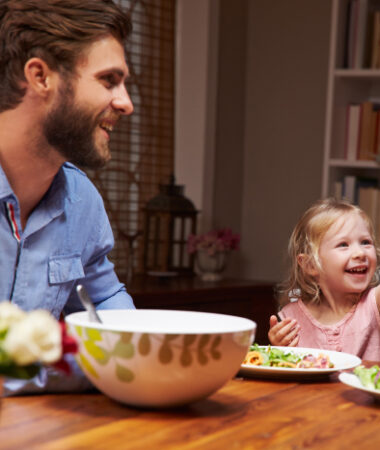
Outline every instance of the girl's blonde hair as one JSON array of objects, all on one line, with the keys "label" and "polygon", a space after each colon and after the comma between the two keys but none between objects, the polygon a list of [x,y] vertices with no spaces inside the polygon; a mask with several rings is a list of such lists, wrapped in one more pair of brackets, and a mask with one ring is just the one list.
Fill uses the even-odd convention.
[{"label": "girl's blonde hair", "polygon": [[[371,281],[370,286],[374,286],[378,284],[380,280],[378,271],[380,258],[372,222],[365,212],[360,208],[345,201],[338,201],[332,198],[328,198],[317,202],[310,207],[302,216],[296,225],[290,238],[288,248],[288,253],[291,263],[288,277],[278,288],[280,306],[289,302],[292,297],[301,298],[306,302],[320,302],[320,290],[317,281],[304,269],[306,265],[321,270],[319,255],[320,244],[327,230],[340,218],[350,213],[356,213],[360,215],[366,223],[375,246],[377,258],[377,265],[373,279]],[[303,255],[304,260],[301,266],[298,261],[298,255]]]}]

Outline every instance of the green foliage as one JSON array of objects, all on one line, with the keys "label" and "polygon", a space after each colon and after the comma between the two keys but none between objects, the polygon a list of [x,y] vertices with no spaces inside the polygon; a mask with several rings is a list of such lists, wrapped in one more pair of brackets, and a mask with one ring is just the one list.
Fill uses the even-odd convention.
[{"label": "green foliage", "polygon": [[79,356],[81,366],[91,375],[96,378],[99,378],[99,376],[95,369],[94,368],[85,356],[81,353]]},{"label": "green foliage", "polygon": [[96,329],[93,329],[87,328],[86,331],[87,336],[90,341],[100,341],[102,340],[102,336],[100,331]]},{"label": "green foliage", "polygon": [[128,382],[128,383],[134,380],[135,377],[133,372],[129,369],[125,367],[118,364],[116,366],[116,375],[119,380],[120,381],[124,382]]},{"label": "green foliage", "polygon": [[120,358],[129,359],[133,357],[135,352],[134,351],[134,346],[131,342],[126,343],[121,339],[117,342],[116,342],[115,346],[112,352],[113,355],[118,357]]},{"label": "green foliage", "polygon": [[151,349],[151,344],[149,334],[145,333],[143,333],[140,338],[138,344],[138,352],[143,356],[145,356],[149,354]]},{"label": "green foliage", "polygon": [[99,364],[104,365],[108,363],[110,356],[108,352],[104,349],[93,342],[91,341],[84,341],[84,346],[89,354],[96,360]]}]

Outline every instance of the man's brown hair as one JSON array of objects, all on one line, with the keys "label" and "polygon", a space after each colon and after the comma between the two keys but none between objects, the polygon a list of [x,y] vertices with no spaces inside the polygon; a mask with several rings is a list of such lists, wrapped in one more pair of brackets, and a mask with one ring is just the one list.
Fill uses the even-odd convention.
[{"label": "man's brown hair", "polygon": [[110,35],[116,38],[120,43],[124,42],[131,30],[131,23],[128,14],[124,11],[111,0],[0,0],[0,112],[18,106],[26,92],[21,83],[25,81],[24,72],[25,63],[32,57],[38,57],[44,60],[52,70],[69,75],[75,74],[76,65],[84,49],[95,41]]}]

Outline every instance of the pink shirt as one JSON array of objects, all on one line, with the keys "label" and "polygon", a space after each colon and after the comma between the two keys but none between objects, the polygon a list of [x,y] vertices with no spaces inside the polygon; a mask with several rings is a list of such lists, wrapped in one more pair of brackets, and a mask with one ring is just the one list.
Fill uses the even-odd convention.
[{"label": "pink shirt", "polygon": [[301,299],[288,304],[280,311],[279,316],[283,319],[287,317],[295,318],[300,326],[300,336],[298,347],[317,348],[329,350],[341,351],[354,354],[363,359],[376,361],[380,360],[380,317],[375,298],[375,289],[371,288],[368,292],[340,321],[332,325],[324,325],[317,321],[311,314]]}]

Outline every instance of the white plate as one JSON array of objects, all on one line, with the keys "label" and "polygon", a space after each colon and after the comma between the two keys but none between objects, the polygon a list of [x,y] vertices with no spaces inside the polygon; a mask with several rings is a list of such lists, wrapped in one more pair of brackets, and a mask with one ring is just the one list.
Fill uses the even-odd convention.
[{"label": "white plate", "polygon": [[314,377],[327,375],[341,370],[345,370],[353,368],[361,364],[361,359],[354,355],[346,353],[322,349],[296,347],[296,348],[270,346],[273,348],[277,348],[282,350],[300,355],[313,354],[311,355],[317,356],[321,353],[330,357],[330,361],[334,364],[334,368],[288,368],[280,367],[258,366],[242,364],[239,373],[244,376],[249,376],[275,378]]},{"label": "white plate", "polygon": [[366,392],[370,394],[379,399],[380,399],[380,390],[372,389],[373,388],[368,388],[362,385],[359,378],[354,374],[352,373],[346,373],[342,372],[344,373],[339,374],[339,380],[343,383],[349,386]]}]

